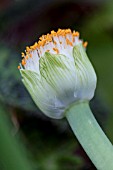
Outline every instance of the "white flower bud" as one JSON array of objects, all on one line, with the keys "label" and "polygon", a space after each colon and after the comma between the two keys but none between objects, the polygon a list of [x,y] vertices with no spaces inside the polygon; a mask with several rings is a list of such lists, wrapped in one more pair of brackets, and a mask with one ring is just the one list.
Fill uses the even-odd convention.
[{"label": "white flower bud", "polygon": [[22,61],[22,65],[19,66],[21,74],[23,78],[22,80],[24,84],[28,90],[37,106],[48,116],[54,118],[59,119],[65,116],[65,110],[72,104],[79,101],[87,101],[91,100],[94,95],[94,93],[96,86],[96,81],[97,81],[95,72],[86,54],[84,46],[87,46],[79,38],[79,33],[70,30],[69,28],[65,30],[59,30],[56,32],[52,31],[51,34],[44,35],[41,37],[39,42],[34,44],[34,46],[28,47],[26,49],[26,56],[23,52],[22,55],[24,58]]}]

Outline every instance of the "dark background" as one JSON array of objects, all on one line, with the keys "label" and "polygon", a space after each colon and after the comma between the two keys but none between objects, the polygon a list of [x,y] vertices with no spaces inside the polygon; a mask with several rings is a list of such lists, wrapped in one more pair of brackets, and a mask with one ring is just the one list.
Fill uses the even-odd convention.
[{"label": "dark background", "polygon": [[[6,114],[11,124],[11,131],[15,138],[19,138],[25,147],[26,152],[33,168],[33,170],[94,170],[96,169],[90,161],[73,134],[65,119],[61,120],[55,120],[48,118],[42,114],[40,110],[36,107],[21,81],[21,77],[17,68],[18,64],[21,60],[21,56],[20,53],[24,50],[26,46],[31,45],[36,41],[38,41],[38,37],[49,32],[54,29],[55,31],[59,28],[69,28],[74,29],[80,32],[81,38],[88,41],[87,53],[94,66],[97,74],[98,80],[96,92],[94,99],[91,102],[91,107],[95,116],[109,138],[113,142],[113,69],[113,0],[109,1],[105,0],[98,1],[92,0],[38,0],[1,0],[0,3],[0,102],[4,107],[3,113]],[[1,161],[1,168],[2,166],[2,159]]]}]

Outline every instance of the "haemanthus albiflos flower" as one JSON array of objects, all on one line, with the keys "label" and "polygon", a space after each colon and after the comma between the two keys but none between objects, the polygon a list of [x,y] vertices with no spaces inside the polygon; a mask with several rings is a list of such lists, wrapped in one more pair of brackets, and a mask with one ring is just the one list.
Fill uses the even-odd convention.
[{"label": "haemanthus albiflos flower", "polygon": [[18,67],[22,76],[22,80],[27,89],[28,90],[37,106],[48,116],[54,118],[60,119],[60,118],[64,117],[65,110],[72,104],[79,101],[89,101],[94,96],[94,92],[96,87],[96,75],[94,70],[87,56],[86,51],[87,42],[83,42],[83,41],[79,39],[79,32],[72,31],[69,29],[58,29],[58,32],[53,31],[49,34],[40,36],[39,41],[32,46],[26,48],[25,53],[21,53],[23,58],[21,63]]},{"label": "haemanthus albiflos flower", "polygon": [[18,67],[22,76],[22,80],[32,97],[37,106],[48,116],[54,118],[59,119],[65,117],[69,123],[74,133],[82,146],[97,169],[102,170],[113,170],[113,147],[111,143],[106,136],[98,124],[93,115],[91,111],[89,106],[89,102],[94,95],[97,80],[95,72],[92,65],[89,60],[86,53],[86,49],[87,43],[79,39],[79,33],[74,31],[73,32],[69,29],[58,29],[58,32],[53,31],[52,30],[50,34],[44,35],[38,39],[40,40],[32,46],[26,48],[25,53],[21,53],[23,58],[21,63]]}]

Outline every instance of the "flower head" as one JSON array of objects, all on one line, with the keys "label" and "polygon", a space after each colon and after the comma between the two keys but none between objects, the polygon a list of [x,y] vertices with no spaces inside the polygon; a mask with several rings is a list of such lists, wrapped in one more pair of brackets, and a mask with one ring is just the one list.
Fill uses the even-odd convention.
[{"label": "flower head", "polygon": [[21,53],[23,58],[21,63],[18,67],[20,71],[23,78],[22,80],[32,97],[37,106],[47,115],[50,117],[58,119],[64,117],[64,112],[69,106],[71,104],[75,102],[89,100],[94,96],[94,92],[96,87],[96,75],[94,70],[86,54],[85,49],[87,45],[87,41],[83,43],[83,41],[79,39],[79,32],[72,31],[69,29],[58,29],[58,32],[53,31],[49,34],[40,36],[39,41],[32,46],[26,48],[25,53]]}]

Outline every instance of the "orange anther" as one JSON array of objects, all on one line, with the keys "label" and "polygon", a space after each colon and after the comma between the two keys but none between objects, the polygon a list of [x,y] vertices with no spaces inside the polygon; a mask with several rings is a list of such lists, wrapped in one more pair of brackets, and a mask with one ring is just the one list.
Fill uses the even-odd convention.
[{"label": "orange anther", "polygon": [[83,44],[84,47],[86,48],[88,44],[88,42],[86,40]]},{"label": "orange anther", "polygon": [[44,35],[42,35],[39,39],[42,41],[44,39]]},{"label": "orange anther", "polygon": [[79,38],[79,34],[80,35],[78,31],[74,32],[76,31],[73,31],[73,36],[78,36]]},{"label": "orange anther", "polygon": [[65,36],[66,33],[65,30],[62,30],[62,36]]},{"label": "orange anther", "polygon": [[62,30],[60,29],[58,29],[57,34],[57,35],[61,35]]},{"label": "orange anther", "polygon": [[29,54],[30,58],[32,58],[32,54],[31,53]]},{"label": "orange anther", "polygon": [[70,40],[66,38],[66,41],[67,45],[71,45],[72,46],[73,45],[72,42],[68,41]]},{"label": "orange anther", "polygon": [[27,60],[28,59],[28,55],[26,55],[25,59]]},{"label": "orange anther", "polygon": [[51,35],[56,35],[56,33],[53,29],[51,32]]},{"label": "orange anther", "polygon": [[20,69],[20,65],[19,64],[18,69]]},{"label": "orange anther", "polygon": [[30,49],[27,45],[26,50],[28,53],[30,50]]},{"label": "orange anther", "polygon": [[55,46],[57,44],[55,40],[54,42]]},{"label": "orange anther", "polygon": [[71,33],[71,30],[69,29],[67,29],[65,30],[66,34],[69,33]]},{"label": "orange anther", "polygon": [[21,54],[23,58],[25,56],[26,55],[22,52]]},{"label": "orange anther", "polygon": [[73,40],[71,41],[75,42],[75,38],[73,36],[72,38]]},{"label": "orange anther", "polygon": [[53,48],[53,49],[58,55],[59,51],[57,48]]},{"label": "orange anther", "polygon": [[23,58],[22,62],[23,67],[26,63],[24,59]]},{"label": "orange anther", "polygon": [[[58,31],[55,31],[53,30],[49,33],[45,35],[43,35],[40,37],[38,42],[34,43],[35,44],[29,47],[27,45],[25,52],[26,53],[21,52],[22,57],[24,57],[22,61],[22,65],[25,65],[27,60],[28,60],[32,57],[33,53],[31,53],[35,50],[39,51],[40,56],[43,52],[43,48],[44,48],[44,52],[46,48],[47,48],[46,52],[50,52],[51,48],[49,51],[48,47],[53,48],[53,49],[58,55],[59,51],[59,48],[56,48],[56,46],[61,44],[63,45],[63,41],[65,46],[65,43],[70,46],[73,46],[74,41],[75,43],[76,37],[79,37],[79,32],[75,31],[72,32],[71,29],[60,29],[59,27]],[[86,49],[86,47],[88,43],[86,42],[84,42],[83,45]],[[59,42],[55,41],[55,35],[59,40]],[[70,39],[71,36],[71,41]],[[48,45],[49,43],[49,47]],[[20,68],[19,66],[18,68]]]}]

